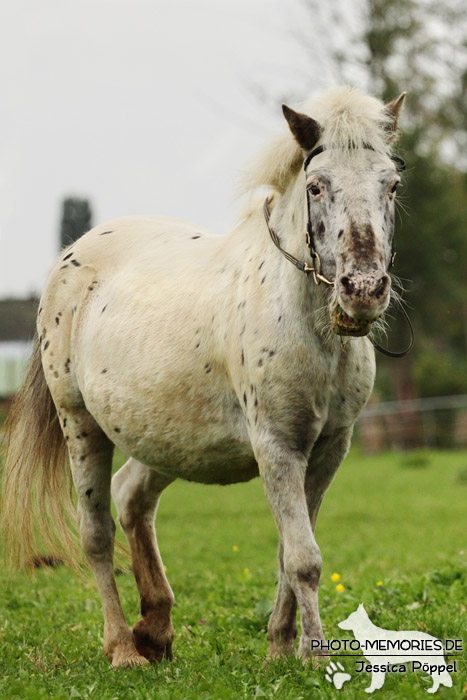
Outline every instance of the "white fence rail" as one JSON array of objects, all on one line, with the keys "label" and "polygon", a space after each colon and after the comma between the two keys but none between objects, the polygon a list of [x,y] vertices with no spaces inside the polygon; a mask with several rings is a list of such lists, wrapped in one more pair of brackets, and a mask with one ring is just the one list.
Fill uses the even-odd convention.
[{"label": "white fence rail", "polygon": [[462,447],[467,445],[467,395],[453,395],[410,400],[373,403],[368,404],[362,413],[357,424],[357,433],[365,449],[369,451],[377,451],[385,449],[405,449],[413,447]]}]

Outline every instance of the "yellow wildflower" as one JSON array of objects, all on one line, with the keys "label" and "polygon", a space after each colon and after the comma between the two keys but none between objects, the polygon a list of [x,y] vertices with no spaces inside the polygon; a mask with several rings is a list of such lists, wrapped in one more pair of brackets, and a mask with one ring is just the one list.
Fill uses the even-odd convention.
[{"label": "yellow wildflower", "polygon": [[234,552],[238,552],[239,549],[237,545],[233,545],[232,549]]},{"label": "yellow wildflower", "polygon": [[340,579],[341,578],[339,574],[337,573],[333,573],[331,576],[331,581],[337,583]]},{"label": "yellow wildflower", "polygon": [[343,584],[339,583],[336,587],[336,591],[340,593],[344,591],[345,589]]},{"label": "yellow wildflower", "polygon": [[244,568],[243,573],[245,574],[243,575],[247,575],[249,574],[249,570],[248,568]]},{"label": "yellow wildflower", "polygon": [[378,586],[382,586],[383,584],[383,582],[381,581],[379,581],[375,584]]}]

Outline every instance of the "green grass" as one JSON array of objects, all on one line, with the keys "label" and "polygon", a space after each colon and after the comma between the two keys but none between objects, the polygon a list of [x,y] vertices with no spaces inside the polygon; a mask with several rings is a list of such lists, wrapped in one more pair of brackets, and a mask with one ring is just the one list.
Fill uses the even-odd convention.
[{"label": "green grass", "polygon": [[[258,479],[248,484],[228,487],[208,487],[177,482],[162,497],[157,523],[160,548],[176,598],[173,614],[175,633],[173,662],[136,670],[111,670],[102,653],[102,616],[97,592],[90,574],[82,582],[64,567],[39,571],[35,581],[21,573],[9,578],[0,573],[0,698],[95,698],[99,700],[162,698],[275,698],[295,700],[302,698],[363,698],[370,679],[366,673],[356,675],[338,692],[324,679],[324,669],[314,670],[294,658],[265,666],[267,618],[275,595],[277,534]],[[466,507],[465,452],[432,452],[363,456],[355,449],[341,468],[325,500],[316,530],[324,561],[320,596],[322,621],[327,638],[353,638],[336,626],[363,601],[373,621],[381,627],[396,629],[421,629],[441,638],[462,638],[467,626]],[[424,673],[389,677],[376,696],[391,699],[425,697],[431,681]],[[126,615],[131,624],[138,618],[138,600],[133,577],[127,572],[116,577]],[[457,661],[461,672],[453,674],[454,688],[440,688],[435,698],[465,698],[466,656]],[[346,590],[338,594],[330,576],[337,571]],[[347,671],[353,673],[352,659],[343,659]]]}]

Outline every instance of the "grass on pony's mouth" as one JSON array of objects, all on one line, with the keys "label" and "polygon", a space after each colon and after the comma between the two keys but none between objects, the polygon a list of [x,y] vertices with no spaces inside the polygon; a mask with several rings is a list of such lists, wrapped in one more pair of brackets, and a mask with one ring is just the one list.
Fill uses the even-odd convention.
[{"label": "grass on pony's mouth", "polygon": [[352,319],[342,308],[337,302],[331,312],[331,318],[332,328],[335,334],[346,336],[354,336],[358,337],[367,335],[371,331],[372,321]]}]

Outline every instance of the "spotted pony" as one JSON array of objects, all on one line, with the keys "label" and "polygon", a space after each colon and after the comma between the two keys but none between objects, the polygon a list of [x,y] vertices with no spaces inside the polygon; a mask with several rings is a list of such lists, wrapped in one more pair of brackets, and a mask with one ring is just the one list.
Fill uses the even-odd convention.
[{"label": "spotted pony", "polygon": [[[305,234],[309,217],[322,274],[333,283],[317,285],[273,247],[261,204],[252,197],[242,222],[227,236],[217,236],[202,227],[167,218],[146,216],[119,218],[94,228],[63,251],[51,273],[40,302],[34,356],[9,418],[9,443],[3,475],[3,530],[8,554],[24,565],[41,551],[73,563],[76,557],[67,527],[73,514],[68,463],[76,495],[81,546],[97,581],[104,614],[104,652],[114,667],[140,665],[172,656],[173,629],[170,614],[174,599],[157,546],[154,522],[160,495],[176,478],[208,484],[231,484],[260,476],[279,534],[279,576],[277,598],[268,626],[270,657],[294,652],[299,607],[302,629],[297,653],[304,659],[310,658],[311,641],[324,640],[317,603],[322,560],[314,532],[322,499],[349,447],[354,423],[372,392],[375,370],[374,351],[367,334],[389,304],[391,279],[388,273],[393,248],[395,191],[400,178],[391,152],[404,95],[388,105],[345,86],[304,104],[299,111],[283,107],[288,127],[267,145],[247,172],[243,190],[250,192],[263,185],[269,188],[270,224],[284,250],[313,266]],[[129,630],[122,611],[113,571],[114,525],[111,514],[111,494],[131,549],[132,565],[141,600],[141,619]],[[131,457],[111,480],[114,445]]]}]

